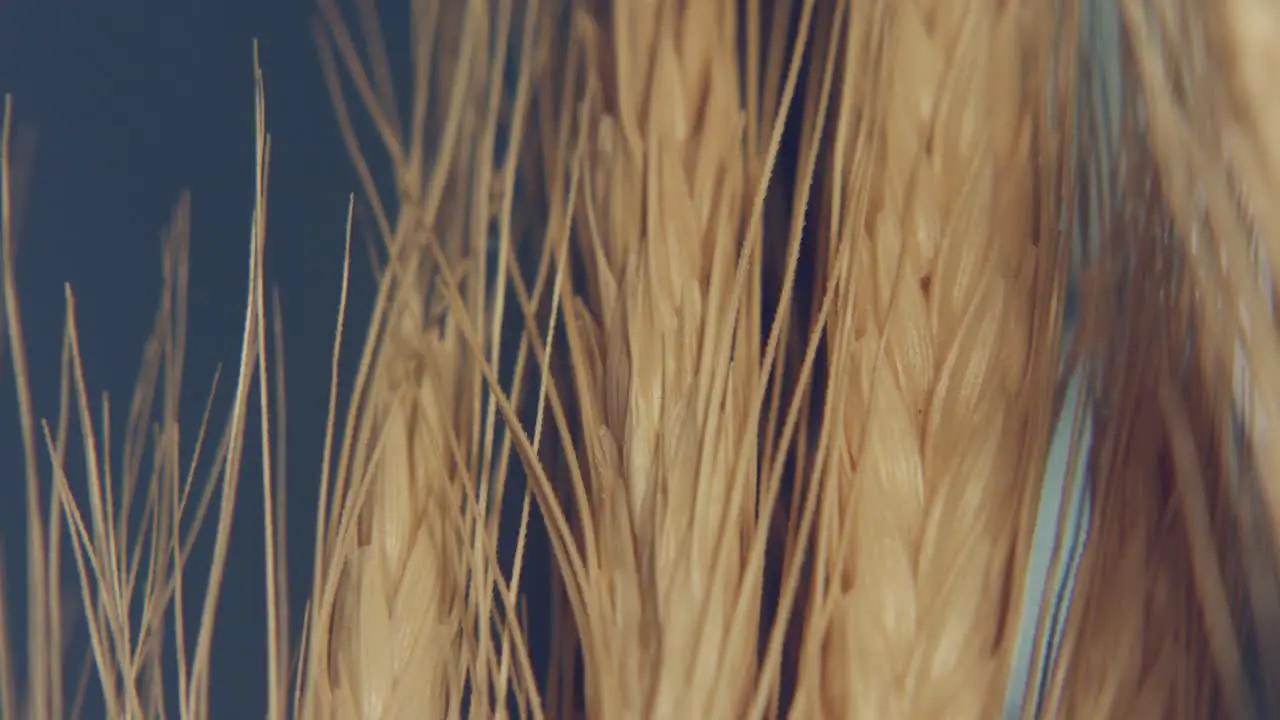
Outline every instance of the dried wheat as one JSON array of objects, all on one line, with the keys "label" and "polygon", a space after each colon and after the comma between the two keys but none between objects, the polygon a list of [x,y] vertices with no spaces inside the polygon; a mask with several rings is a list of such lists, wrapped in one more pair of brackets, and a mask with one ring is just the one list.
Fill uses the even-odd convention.
[{"label": "dried wheat", "polygon": [[872,3],[851,15],[848,52],[867,51],[861,82],[872,83],[844,111],[861,114],[866,131],[836,158],[850,184],[832,241],[851,244],[832,342],[831,402],[836,402],[831,490],[840,501],[830,513],[829,537],[847,538],[831,604],[823,674],[825,713],[841,717],[990,717],[1003,690],[998,642],[1006,600],[1004,586],[1023,488],[1021,445],[1027,413],[1023,396],[1032,326],[1033,218],[1037,200],[1033,195],[1032,116],[1020,70],[1025,46],[1017,3],[915,2]]},{"label": "dried wheat", "polygon": [[[734,606],[755,591],[760,579],[743,574],[744,543],[753,528],[754,429],[745,418],[751,357],[745,354],[731,367],[728,333],[738,346],[750,328],[734,322],[743,312],[730,298],[748,194],[742,160],[743,134],[732,3],[615,3],[607,25],[599,29],[601,61],[615,71],[600,77],[607,100],[588,114],[587,186],[580,225],[592,273],[590,299],[575,305],[568,330],[582,412],[589,487],[605,576],[590,612],[601,614],[588,639],[598,644],[598,664],[588,667],[590,716],[667,717],[686,710],[710,717],[740,716],[750,695],[755,634],[754,610],[735,623]],[[617,689],[603,692],[605,676]]]},{"label": "dried wheat", "polygon": [[[747,271],[746,258],[759,257],[751,218],[759,219],[759,192],[748,179],[748,165],[767,175],[770,159],[750,153],[739,85],[736,12],[731,2],[687,4],[663,1],[610,4],[595,13],[578,8],[574,27],[586,53],[585,97],[576,126],[582,132],[584,189],[569,195],[588,279],[566,312],[571,384],[579,409],[579,435],[560,421],[574,486],[568,499],[582,514],[574,553],[585,566],[563,566],[584,657],[588,715],[613,717],[740,716],[770,691],[754,686],[764,529],[756,517],[759,414],[768,375],[759,349],[758,270]],[[785,98],[793,92],[799,56],[793,62]],[[559,152],[552,162],[577,161],[577,153]]]},{"label": "dried wheat", "polygon": [[[186,299],[190,200],[186,195],[176,207],[164,240],[162,298],[128,409],[120,458],[113,447],[112,405],[104,394],[99,416],[91,410],[71,289],[67,289],[59,413],[54,421],[43,423],[43,441],[53,469],[49,504],[41,509],[38,491],[31,493],[27,519],[32,533],[48,533],[36,543],[42,566],[29,569],[37,584],[31,595],[43,615],[38,627],[30,627],[31,655],[40,664],[57,661],[32,676],[24,709],[16,712],[11,690],[5,689],[4,711],[34,717],[77,716],[84,712],[86,685],[96,678],[102,711],[114,717],[161,717],[176,705],[186,718],[208,716],[211,645],[217,603],[226,563],[253,378],[262,367],[261,269],[268,158],[260,77],[257,86],[257,186],[244,335],[232,408],[212,457],[207,479],[197,483],[195,462],[202,458],[211,413],[189,437],[181,433],[181,386],[186,341]],[[184,585],[189,557],[215,499],[218,503],[211,558],[203,573],[202,612],[193,648],[188,642]],[[87,629],[90,652],[74,706],[64,694],[64,624],[76,593]],[[20,396],[28,395],[21,314],[11,295],[5,303]],[[84,486],[69,477],[73,417],[80,437]],[[4,271],[8,291],[14,269],[9,207],[4,207]],[[79,592],[64,593],[60,577],[65,569],[61,547],[68,539]],[[184,468],[180,453],[191,438],[196,443],[190,466]],[[171,666],[166,635],[172,630],[176,659]],[[0,157],[7,203],[8,156]],[[176,673],[177,690],[165,687],[172,670]],[[21,411],[24,425],[34,422],[26,407]]]},{"label": "dried wheat", "polygon": [[[456,13],[432,4],[414,5],[415,41],[420,52],[415,70],[413,125],[402,132],[387,75],[385,47],[368,47],[374,71],[370,80],[334,3],[322,3],[329,34],[322,37],[331,89],[358,168],[365,165],[345,114],[332,48],[336,47],[395,164],[400,205],[395,225],[380,218],[389,255],[337,464],[332,506],[323,501],[309,646],[310,667],[304,682],[304,712],[331,718],[459,717],[469,697],[471,714],[489,714],[493,700],[506,704],[505,691],[488,696],[494,676],[493,628],[504,612],[483,588],[493,586],[494,539],[486,530],[487,475],[492,471],[493,423],[481,426],[482,367],[497,360],[467,330],[493,321],[496,346],[502,325],[489,317],[492,289],[485,277],[494,199],[510,200],[510,183],[494,169],[504,56],[488,57],[489,44],[507,45],[514,15],[511,3],[474,4]],[[438,117],[428,115],[428,87],[436,82],[446,88],[448,100]],[[378,42],[377,10],[370,5],[360,15],[367,42]],[[441,308],[440,283],[464,294],[463,306]],[[457,43],[457,54],[435,53],[430,46],[443,38]],[[425,137],[426,124],[441,127],[440,137]],[[489,189],[500,180],[507,186],[501,199]],[[426,142],[438,147],[428,171]]]}]

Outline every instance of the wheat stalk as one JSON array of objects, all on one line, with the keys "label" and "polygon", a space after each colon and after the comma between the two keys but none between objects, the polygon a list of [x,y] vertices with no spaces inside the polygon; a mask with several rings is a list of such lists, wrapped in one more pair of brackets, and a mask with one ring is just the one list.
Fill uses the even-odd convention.
[{"label": "wheat stalk", "polygon": [[851,14],[849,53],[866,47],[865,87],[844,111],[861,115],[867,130],[836,157],[849,184],[833,241],[849,244],[842,268],[847,289],[836,306],[830,393],[843,403],[836,412],[831,487],[839,501],[830,512],[831,537],[848,539],[833,582],[823,680],[826,713],[844,717],[982,717],[995,713],[1003,660],[998,648],[1010,558],[1025,475],[1020,452],[1028,410],[1023,395],[1032,329],[1033,215],[1031,135],[1033,118],[1018,70],[1024,47],[1017,4],[901,2],[873,4]]}]

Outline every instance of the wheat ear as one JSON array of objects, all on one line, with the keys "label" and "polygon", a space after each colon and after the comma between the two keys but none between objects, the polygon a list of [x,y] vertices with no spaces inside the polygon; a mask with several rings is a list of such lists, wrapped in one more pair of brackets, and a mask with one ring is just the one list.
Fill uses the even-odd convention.
[{"label": "wheat ear", "polygon": [[750,407],[761,393],[756,310],[759,282],[739,273],[753,192],[747,181],[745,119],[740,98],[735,9],[730,2],[662,2],[610,3],[605,13],[576,16],[587,52],[589,96],[584,107],[585,181],[576,226],[591,281],[567,315],[573,387],[581,409],[581,446],[568,452],[583,456],[587,553],[598,552],[598,567],[586,567],[577,621],[586,659],[587,707],[591,717],[740,717],[753,697],[763,547],[747,550],[761,530],[756,513],[757,422]]},{"label": "wheat ear", "polygon": [[[494,652],[495,632],[507,643],[518,629],[506,620],[507,606],[493,599],[512,595],[496,574],[496,540],[486,506],[495,460],[494,420],[483,422],[483,394],[501,335],[501,294],[495,299],[487,267],[495,199],[510,208],[511,174],[496,170],[505,55],[490,56],[490,46],[507,47],[516,15],[510,2],[472,3],[456,11],[437,3],[413,4],[415,62],[411,125],[400,129],[374,6],[358,5],[374,71],[367,73],[335,4],[322,1],[326,28],[320,44],[339,118],[383,230],[387,259],[337,463],[332,505],[323,496],[303,707],[320,716],[378,718],[485,716],[506,705],[510,656]],[[377,127],[394,167],[400,207],[394,224],[384,217],[344,105],[334,48]],[[500,255],[510,256],[509,223],[501,217]],[[426,104],[442,87],[447,100],[439,112]],[[480,338],[475,327],[492,325],[493,338]],[[518,679],[536,696],[525,674]],[[439,128],[438,136],[426,136],[427,127]],[[519,84],[526,95],[527,68]]]},{"label": "wheat ear", "polygon": [[[767,151],[757,159],[748,147],[760,128],[746,128],[739,88],[735,9],[731,3],[658,3],[606,3],[601,13],[580,9],[575,24],[586,55],[585,98],[579,113],[584,190],[568,195],[577,205],[575,229],[590,280],[566,311],[571,383],[580,412],[579,433],[560,420],[581,534],[561,565],[585,664],[586,705],[591,716],[664,717],[679,714],[733,718],[776,697],[777,672],[754,688],[765,534],[758,516],[770,516],[773,491],[758,500],[759,422],[778,332],[760,352],[759,280],[760,201],[782,129],[775,118]],[[792,57],[780,106],[794,95],[803,43]],[[814,4],[805,2],[800,27],[808,28]],[[763,178],[748,182],[748,167],[754,159]]]},{"label": "wheat ear", "polygon": [[871,188],[862,221],[854,181],[844,202],[852,213],[835,240],[853,244],[833,342],[832,397],[840,397],[832,486],[848,543],[832,603],[824,675],[827,713],[843,717],[989,717],[1002,691],[998,642],[1023,475],[1019,457],[1025,410],[1021,399],[1032,326],[1030,280],[1033,263],[1031,120],[1018,67],[1024,49],[1016,3],[916,2],[879,3],[852,15],[851,34],[867,21],[882,32],[850,37],[850,47],[872,43],[870,105],[855,108],[874,129],[840,155],[845,177],[867,177]]}]

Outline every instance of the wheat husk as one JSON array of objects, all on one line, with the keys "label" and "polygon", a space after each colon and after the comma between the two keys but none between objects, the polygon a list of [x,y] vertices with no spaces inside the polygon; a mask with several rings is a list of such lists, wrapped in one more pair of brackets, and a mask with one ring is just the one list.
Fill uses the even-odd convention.
[{"label": "wheat husk", "polygon": [[1003,686],[1000,632],[1007,601],[1005,585],[1026,473],[1020,455],[1028,410],[1023,399],[1031,338],[1034,222],[1032,112],[1019,69],[1025,46],[1017,3],[873,3],[850,15],[848,51],[866,47],[860,97],[847,99],[845,113],[861,115],[866,131],[839,153],[849,193],[838,200],[846,214],[831,238],[854,249],[844,256],[845,293],[836,305],[830,392],[841,404],[829,419],[835,439],[829,487],[838,499],[829,514],[830,534],[844,545],[832,555],[843,560],[831,590],[822,682],[825,714],[843,717],[983,717],[992,715]]},{"label": "wheat husk", "polygon": [[[553,178],[549,206],[569,208],[558,262],[563,268],[572,251],[587,270],[585,286],[561,274],[569,291],[562,320],[568,361],[547,397],[562,444],[548,467],[561,473],[561,487],[538,497],[552,529],[570,630],[560,637],[571,646],[552,669],[562,680],[556,695],[573,693],[573,654],[581,652],[583,709],[557,699],[555,715],[755,717],[775,712],[780,688],[780,639],[794,594],[794,578],[770,620],[761,615],[764,556],[780,475],[798,410],[792,402],[775,439],[762,409],[778,368],[785,319],[763,328],[760,313],[763,197],[778,153],[783,113],[795,95],[815,5],[800,5],[795,50],[770,49],[770,73],[786,73],[761,107],[744,111],[738,88],[737,20],[731,3],[688,4],[661,2],[600,8],[575,7],[574,30],[584,61],[581,77],[571,74],[558,127],[575,129],[544,147]],[[785,251],[779,318],[788,316],[802,225],[798,214],[784,225]],[[808,156],[816,155],[815,121],[822,109],[805,117]],[[752,10],[744,20],[747,36],[758,38],[760,19]],[[748,38],[747,66],[760,69],[759,47]],[[756,663],[763,629],[771,649]],[[578,412],[571,422],[563,409],[570,398]],[[575,67],[576,49],[569,50],[566,67]],[[550,324],[557,333],[557,311],[553,301]],[[559,518],[574,518],[572,535]]]},{"label": "wheat husk", "polygon": [[585,105],[583,188],[577,226],[591,281],[566,312],[566,330],[583,435],[579,448],[598,557],[589,575],[584,617],[577,618],[587,655],[587,715],[593,717],[669,717],[684,711],[708,717],[740,717],[751,696],[761,567],[748,568],[746,542],[755,532],[755,432],[748,409],[757,374],[748,304],[753,295],[736,292],[734,278],[750,196],[743,160],[744,134],[732,3],[654,3],[614,4],[611,16],[578,14],[577,21],[588,37],[588,86],[601,94]]}]

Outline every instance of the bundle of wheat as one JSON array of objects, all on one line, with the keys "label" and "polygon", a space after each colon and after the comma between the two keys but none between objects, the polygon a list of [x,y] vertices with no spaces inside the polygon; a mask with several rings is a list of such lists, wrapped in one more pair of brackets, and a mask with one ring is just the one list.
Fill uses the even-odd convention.
[{"label": "bundle of wheat", "polygon": [[[280,442],[284,406],[278,313],[270,344],[263,264],[269,143],[259,74],[257,187],[243,345],[231,409],[204,482],[194,482],[207,427],[187,462],[178,422],[186,320],[186,200],[167,235],[163,302],[144,361],[119,464],[89,405],[72,310],[68,314],[61,414],[41,428],[31,404],[15,279],[9,106],[6,102],[0,173],[5,330],[17,384],[28,498],[29,686],[19,702],[7,634],[0,634],[0,710],[4,717],[71,717],[64,679],[63,544],[70,543],[101,701],[110,717],[209,716],[211,639],[252,411],[261,414],[269,717],[887,717],[1254,717],[1275,707],[1266,681],[1280,595],[1273,536],[1280,457],[1268,441],[1280,347],[1273,311],[1280,145],[1265,81],[1280,18],[1263,0],[1200,4],[1170,0],[729,2],[443,2],[411,0],[408,105],[401,105],[375,2],[353,2],[354,29],[335,0],[321,0],[315,35],[340,126],[380,237],[377,299],[342,423],[337,380],[346,316],[346,272],[337,326],[313,565],[301,646],[291,644]],[[536,509],[550,541],[559,612],[550,665],[535,669],[524,557]],[[184,623],[186,560],[215,498],[214,550],[194,639]],[[345,98],[357,96],[391,165],[391,188],[376,182]],[[85,482],[71,481],[70,421],[81,429]],[[514,496],[519,527],[501,521]],[[54,477],[41,482],[42,445]]]}]

